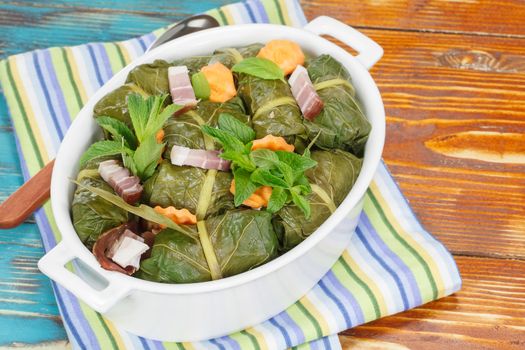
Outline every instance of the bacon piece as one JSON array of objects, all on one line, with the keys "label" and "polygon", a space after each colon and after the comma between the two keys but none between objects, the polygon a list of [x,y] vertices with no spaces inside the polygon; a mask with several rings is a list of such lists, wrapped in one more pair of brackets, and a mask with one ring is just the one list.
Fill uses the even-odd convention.
[{"label": "bacon piece", "polygon": [[143,189],[140,183],[140,179],[136,176],[131,176],[129,170],[119,165],[119,163],[115,160],[107,160],[99,164],[98,171],[101,176],[115,191],[118,195],[124,199],[127,203],[132,204],[138,201],[142,194]]},{"label": "bacon piece", "polygon": [[[149,250],[149,246],[143,243],[144,239],[141,237],[134,234],[131,230],[134,225],[131,223],[126,223],[105,232],[98,238],[93,247],[93,254],[102,268],[111,271],[116,271],[128,275],[132,275],[138,268],[136,257],[134,262],[135,265],[129,264],[125,266],[121,266],[112,260],[109,255],[114,256],[122,242],[124,238],[135,240],[139,243],[145,245]],[[140,263],[140,254],[138,260]]]},{"label": "bacon piece", "polygon": [[220,152],[215,150],[206,150],[192,149],[185,147],[175,145],[172,148],[170,156],[171,156],[171,163],[178,166],[187,165],[207,169],[215,169],[223,171],[228,171],[230,168],[230,162],[219,157]]},{"label": "bacon piece", "polygon": [[168,77],[170,92],[174,104],[185,106],[194,106],[198,103],[190,80],[188,68],[185,66],[177,66],[175,67],[168,67]]},{"label": "bacon piece", "polygon": [[[144,239],[144,243],[148,245],[151,248],[153,246],[155,239],[156,234],[161,231],[155,229],[151,231],[142,232],[142,238]],[[141,257],[141,259],[146,259],[150,257],[151,255],[151,249],[148,249]]]},{"label": "bacon piece", "polygon": [[312,120],[320,113],[324,105],[324,104],[317,93],[309,77],[307,70],[302,65],[298,65],[293,72],[288,81],[291,87],[292,93],[302,112],[305,118],[305,119]]},{"label": "bacon piece", "polygon": [[124,234],[130,230],[128,230],[123,234],[110,250],[115,252],[112,255],[108,256],[111,259],[116,263],[122,267],[126,269],[131,266],[133,272],[137,271],[140,267],[140,262],[142,254],[149,250],[149,246],[143,242],[142,238],[133,234],[137,238],[133,238],[128,235]]}]

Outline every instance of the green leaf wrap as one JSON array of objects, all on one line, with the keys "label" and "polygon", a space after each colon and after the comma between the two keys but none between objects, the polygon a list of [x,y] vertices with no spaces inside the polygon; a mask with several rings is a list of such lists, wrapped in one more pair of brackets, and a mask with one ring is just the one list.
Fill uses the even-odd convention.
[{"label": "green leaf wrap", "polygon": [[322,111],[317,115],[313,121],[304,120],[304,124],[308,132],[309,139],[313,140],[320,132],[315,144],[322,148],[339,148],[361,156],[370,132],[371,127],[363,112],[352,85],[350,75],[340,63],[328,55],[322,55],[308,62],[307,70],[314,86],[318,87],[322,83],[326,83],[325,87],[317,91],[324,104]]},{"label": "green leaf wrap", "polygon": [[[312,152],[311,157],[318,163],[316,167],[308,170],[306,175],[313,187],[318,186],[324,193],[326,197],[320,196],[314,189],[312,193],[306,196],[310,203],[311,211],[311,217],[306,219],[301,209],[294,205],[287,205],[277,212],[273,219],[274,227],[281,241],[282,250],[287,251],[299,244],[316,230],[331,214],[333,209],[341,203],[351,189],[356,180],[361,168],[362,160],[347,152],[339,150],[326,151],[318,150]],[[328,199],[329,203],[325,200]]]}]

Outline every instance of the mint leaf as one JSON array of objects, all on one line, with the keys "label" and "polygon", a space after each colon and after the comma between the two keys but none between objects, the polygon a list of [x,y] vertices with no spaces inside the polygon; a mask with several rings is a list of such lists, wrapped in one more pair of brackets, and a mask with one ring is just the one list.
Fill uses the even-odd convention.
[{"label": "mint leaf", "polygon": [[288,198],[288,196],[287,191],[282,188],[278,187],[276,187],[272,189],[272,193],[268,204],[267,209],[270,213],[274,213],[280,210],[285,204]]},{"label": "mint leaf", "polygon": [[307,170],[316,166],[317,162],[309,157],[292,152],[280,151],[275,151],[276,155],[278,156],[279,160],[289,165],[296,173],[303,172]]},{"label": "mint leaf", "polygon": [[294,184],[301,192],[303,194],[308,194],[312,192],[311,186],[305,174],[303,173],[296,177]]},{"label": "mint leaf", "polygon": [[234,164],[250,172],[255,170],[256,166],[247,154],[243,154],[238,152],[231,151],[227,151],[219,154],[220,157],[224,159],[232,161]]},{"label": "mint leaf", "polygon": [[93,143],[83,154],[80,159],[80,167],[83,167],[88,161],[99,157],[117,155],[122,153],[125,147],[123,146],[122,141],[110,140],[104,140]]},{"label": "mint leaf", "polygon": [[290,192],[292,196],[292,200],[295,205],[301,209],[307,219],[309,219],[311,214],[311,211],[310,204],[306,198],[292,190]]},{"label": "mint leaf", "polygon": [[244,148],[245,153],[248,154],[250,153],[253,146],[253,141],[251,141],[245,145]]},{"label": "mint leaf", "polygon": [[303,154],[304,157],[310,158],[311,154],[311,149],[316,142],[318,138],[319,138],[322,132],[321,129],[317,134],[311,141],[304,151]]},{"label": "mint leaf", "polygon": [[143,99],[143,97],[137,94],[132,94],[128,96],[127,102],[130,118],[138,140],[141,142],[146,128],[150,110],[150,107],[146,100]]},{"label": "mint leaf", "polygon": [[165,145],[162,143],[158,144],[154,136],[150,136],[150,137],[143,141],[137,148],[133,156],[133,162],[136,168],[136,174],[141,180],[145,180],[151,176],[154,172],[157,166],[158,162],[160,158]]},{"label": "mint leaf", "polygon": [[255,183],[266,186],[288,188],[288,184],[282,179],[274,175],[268,170],[258,168],[251,174],[250,179]]},{"label": "mint leaf", "polygon": [[196,98],[205,100],[210,98],[211,90],[209,84],[204,73],[203,72],[199,72],[194,74],[193,74],[191,78],[191,81]]},{"label": "mint leaf", "polygon": [[153,135],[162,128],[167,119],[173,115],[177,111],[184,107],[182,106],[172,104],[163,109],[163,105],[167,95],[162,95],[150,96],[145,99],[141,96],[137,94],[133,94],[128,97],[128,108],[132,124],[135,130],[136,137],[140,143],[141,142]]},{"label": "mint leaf", "polygon": [[303,153],[303,157],[311,158],[309,157],[311,157],[311,153],[310,148],[306,148]]},{"label": "mint leaf", "polygon": [[251,152],[250,156],[252,160],[256,166],[265,169],[270,169],[276,167],[280,163],[279,159],[276,154],[272,151],[267,149],[258,149]]},{"label": "mint leaf", "polygon": [[283,162],[279,162],[277,168],[288,185],[289,186],[293,186],[294,184],[294,170],[287,164]]},{"label": "mint leaf", "polygon": [[244,144],[246,144],[254,140],[256,135],[254,130],[237,119],[231,115],[227,113],[222,113],[219,115],[218,124],[220,129],[229,132],[237,138]]},{"label": "mint leaf", "polygon": [[235,181],[235,187],[234,204],[236,207],[239,206],[248,198],[254,193],[257,187],[250,179],[250,172],[244,169],[240,168],[234,168],[233,172]]},{"label": "mint leaf", "polygon": [[216,139],[221,143],[225,151],[232,152],[244,153],[245,147],[243,143],[232,134],[230,132],[208,126],[208,125],[201,126],[202,131]]},{"label": "mint leaf", "polygon": [[[143,138],[148,138],[153,135],[154,135],[163,127],[165,123],[173,114],[185,106],[170,104],[161,111],[160,108],[156,111],[152,111],[147,121],[146,128],[144,132]],[[155,96],[156,101],[154,103],[156,107],[157,102],[161,105],[162,105],[167,95],[162,96]]]},{"label": "mint leaf", "polygon": [[136,137],[126,124],[117,119],[105,116],[103,116],[96,118],[97,123],[104,129],[108,131],[113,137],[114,140],[119,141],[122,139],[124,139],[126,146],[134,150],[137,146],[137,141]]},{"label": "mint leaf", "polygon": [[[125,152],[122,153],[122,158],[124,166],[125,167],[129,169],[133,174],[137,174],[138,171],[136,166],[133,160],[133,154],[128,154]],[[134,153],[133,150],[132,153]]]},{"label": "mint leaf", "polygon": [[249,74],[267,80],[284,79],[284,74],[281,68],[276,64],[270,60],[264,58],[252,57],[243,59],[243,60],[233,66],[232,69],[233,72]]}]

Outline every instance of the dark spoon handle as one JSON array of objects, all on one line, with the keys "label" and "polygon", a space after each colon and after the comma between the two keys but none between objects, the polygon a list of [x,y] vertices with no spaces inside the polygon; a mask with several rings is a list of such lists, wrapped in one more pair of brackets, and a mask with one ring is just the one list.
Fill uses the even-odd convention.
[{"label": "dark spoon handle", "polygon": [[25,183],[5,200],[0,206],[0,228],[4,229],[18,226],[20,224],[49,198],[50,194],[50,185],[52,172],[54,164],[54,159],[38,172],[38,173]]}]

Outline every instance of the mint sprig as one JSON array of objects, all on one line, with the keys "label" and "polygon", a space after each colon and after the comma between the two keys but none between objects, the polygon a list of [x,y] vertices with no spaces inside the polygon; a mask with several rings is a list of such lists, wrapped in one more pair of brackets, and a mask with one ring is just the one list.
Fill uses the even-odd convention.
[{"label": "mint sprig", "polygon": [[124,123],[113,118],[104,116],[96,119],[97,123],[111,135],[114,140],[104,140],[93,143],[81,157],[80,162],[81,167],[89,160],[100,157],[121,154],[125,168],[126,167],[143,181],[150,177],[154,172],[165,145],[164,143],[157,143],[156,134],[170,117],[184,106],[173,104],[163,107],[167,95],[151,96],[146,99],[137,94],[133,94],[128,97],[128,108],[134,132]]},{"label": "mint sprig", "polygon": [[233,72],[249,74],[266,80],[274,80],[278,79],[284,81],[284,72],[277,64],[270,60],[264,58],[254,57],[244,59],[233,66],[232,69]]},{"label": "mint sprig", "polygon": [[310,204],[306,197],[312,190],[305,174],[306,170],[316,166],[317,162],[310,158],[309,151],[301,155],[293,152],[275,151],[265,149],[251,150],[255,134],[253,130],[227,113],[222,113],[219,117],[217,128],[202,126],[202,130],[222,144],[224,150],[219,156],[232,162],[232,169],[235,181],[235,193],[234,200],[235,206],[240,206],[246,199],[250,197],[257,188],[263,186],[272,186],[272,193],[267,208],[269,212],[275,213],[288,203],[293,203],[302,210],[306,217],[310,218]]}]

